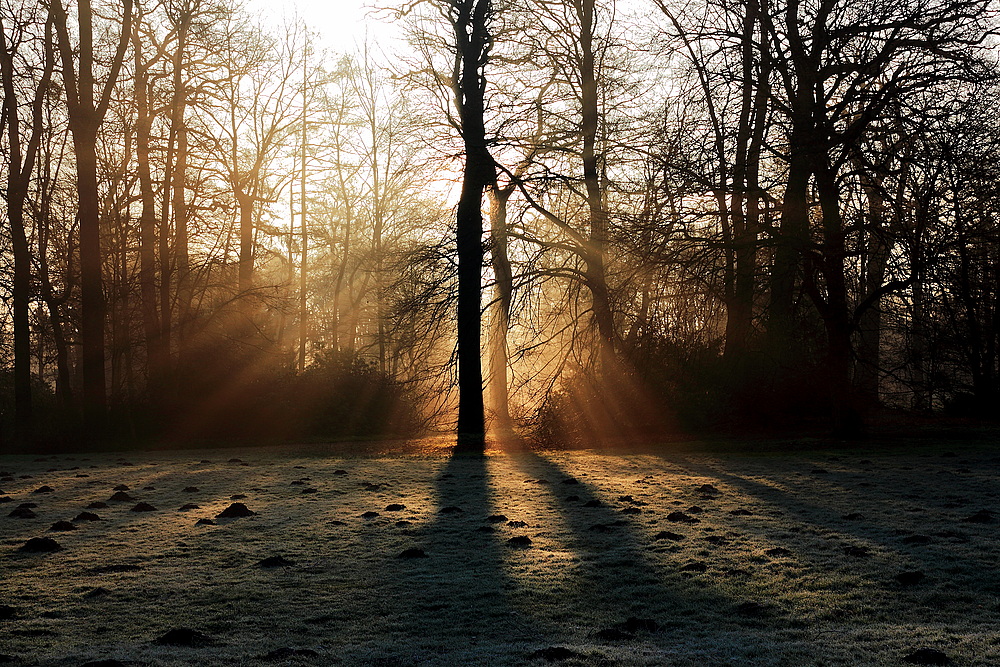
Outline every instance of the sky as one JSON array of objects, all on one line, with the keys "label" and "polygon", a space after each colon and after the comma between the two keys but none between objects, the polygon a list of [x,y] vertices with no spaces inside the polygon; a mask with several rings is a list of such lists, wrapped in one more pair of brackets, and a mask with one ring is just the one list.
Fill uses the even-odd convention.
[{"label": "sky", "polygon": [[366,33],[371,40],[384,50],[391,50],[398,35],[398,30],[386,19],[380,20],[371,14],[376,0],[249,0],[247,7],[265,17],[280,21],[283,16],[293,17],[297,14],[305,19],[306,24],[321,37],[326,48],[339,52],[351,51],[355,45],[364,41]]}]

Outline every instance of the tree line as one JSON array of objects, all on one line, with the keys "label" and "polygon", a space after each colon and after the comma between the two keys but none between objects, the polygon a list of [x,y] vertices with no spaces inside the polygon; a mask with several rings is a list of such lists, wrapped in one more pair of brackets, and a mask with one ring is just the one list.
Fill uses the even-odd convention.
[{"label": "tree line", "polygon": [[274,27],[228,0],[20,1],[2,0],[0,12],[3,101],[0,175],[6,210],[0,270],[5,368],[0,430],[7,440],[65,439],[78,428],[91,437],[289,437],[401,433],[456,424],[461,446],[481,449],[487,429],[561,439],[654,436],[671,428],[813,423],[854,435],[876,409],[990,415],[1000,394],[1000,276],[997,237],[996,4],[989,0],[714,0],[705,2],[582,0],[421,0],[384,6],[381,18],[402,23],[407,46],[328,52],[300,21]]}]

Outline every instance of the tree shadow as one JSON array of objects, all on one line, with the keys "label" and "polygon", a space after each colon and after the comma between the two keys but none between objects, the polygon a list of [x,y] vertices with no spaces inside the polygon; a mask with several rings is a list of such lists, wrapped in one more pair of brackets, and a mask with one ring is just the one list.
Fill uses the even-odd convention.
[{"label": "tree shadow", "polygon": [[[545,501],[549,512],[555,512],[562,529],[540,537],[556,540],[561,547],[573,553],[573,587],[564,592],[573,599],[561,603],[578,612],[574,622],[586,635],[576,639],[606,645],[616,635],[608,630],[622,630],[638,639],[664,648],[686,639],[687,632],[703,624],[705,616],[720,613],[729,619],[723,623],[725,629],[739,633],[743,620],[731,614],[746,598],[724,580],[727,575],[716,570],[700,571],[689,566],[701,562],[697,553],[690,549],[697,544],[695,531],[669,526],[687,535],[683,542],[655,541],[651,527],[660,523],[662,518],[635,504],[615,501],[603,496],[597,487],[571,475],[557,462],[529,450],[525,450],[515,457],[522,471],[549,483],[540,485],[548,495]],[[653,633],[626,629],[628,618],[653,620],[661,629]]]},{"label": "tree shadow", "polygon": [[[980,505],[942,489],[904,487],[894,494],[896,480],[870,476],[874,482],[853,480],[853,488],[841,479],[846,473],[834,473],[814,466],[810,478],[790,480],[773,473],[769,476],[776,484],[769,484],[707,464],[683,458],[671,461],[697,476],[714,479],[735,489],[748,498],[765,504],[785,517],[787,522],[796,522],[809,532],[828,541],[837,537],[828,550],[807,552],[804,556],[819,561],[830,561],[852,547],[870,549],[869,559],[883,568],[884,581],[891,581],[891,575],[903,567],[929,569],[939,568],[945,560],[953,572],[964,570],[971,574],[979,569],[993,567],[992,555],[984,551],[980,558],[953,547],[966,543],[977,528],[975,524],[961,521],[960,516],[972,514]],[[784,488],[788,482],[802,482],[806,480],[818,487],[810,494]],[[996,498],[1000,490],[994,482],[991,488],[983,487],[981,491],[986,498]],[[942,518],[934,507],[954,512],[954,520]],[[943,520],[949,527],[928,525],[934,520]],[[916,541],[905,542],[916,535]],[[995,593],[999,583],[990,589]]]},{"label": "tree shadow", "polygon": [[[373,642],[352,657],[363,662],[382,662],[412,664],[434,663],[443,660],[449,664],[508,663],[514,653],[519,663],[557,634],[547,619],[534,616],[529,601],[522,597],[520,584],[510,576],[506,564],[509,547],[502,543],[502,524],[490,524],[489,517],[495,513],[494,495],[489,482],[490,457],[472,454],[452,455],[436,474],[432,487],[436,505],[428,522],[402,530],[399,550],[380,565],[378,611],[372,630]],[[407,551],[421,549],[424,556]]]}]

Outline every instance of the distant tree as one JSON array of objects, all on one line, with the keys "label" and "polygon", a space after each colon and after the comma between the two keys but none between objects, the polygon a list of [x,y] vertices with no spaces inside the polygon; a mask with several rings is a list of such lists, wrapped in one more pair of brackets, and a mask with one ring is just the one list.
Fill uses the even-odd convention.
[{"label": "distant tree", "polygon": [[224,25],[220,25],[216,42],[219,84],[214,94],[224,113],[211,114],[209,131],[213,133],[220,170],[235,200],[238,217],[238,289],[241,295],[249,296],[254,286],[255,253],[260,214],[266,204],[276,201],[277,184],[271,170],[279,155],[291,148],[284,142],[294,138],[299,116],[296,100],[297,96],[303,32],[295,29],[282,40],[251,25],[239,14],[232,12],[226,15]]},{"label": "distant tree", "polygon": [[[751,380],[743,375],[755,340],[756,300],[759,278],[760,237],[766,221],[767,196],[761,185],[765,141],[772,126],[771,90],[773,70],[764,14],[770,10],[767,0],[692,6],[657,0],[657,6],[670,23],[667,29],[697,89],[708,128],[704,149],[687,157],[671,156],[663,167],[682,179],[704,180],[701,186],[714,198],[722,251],[722,297],[726,306],[724,356],[737,383]],[[697,154],[703,154],[707,164],[698,164]],[[691,128],[677,127],[676,131],[687,132]]]},{"label": "distant tree", "polygon": [[[585,219],[580,225],[572,217],[573,206],[567,207],[567,214],[559,215],[550,208],[542,214],[569,238],[554,243],[567,243],[582,266],[578,276],[590,297],[590,309],[597,336],[597,354],[601,364],[611,366],[620,345],[614,302],[607,274],[610,222],[607,199],[607,148],[609,144],[606,114],[609,91],[607,84],[611,45],[606,33],[615,13],[614,3],[591,0],[571,0],[567,2],[541,1],[529,5],[529,12],[538,17],[532,35],[536,59],[545,70],[543,87],[561,88],[561,95],[552,90],[552,99],[545,99],[547,128],[540,136],[546,144],[536,148],[536,153],[557,161],[547,167],[554,172],[552,180],[583,201]],[[534,206],[540,210],[541,201],[531,197]],[[559,163],[569,155],[572,164]],[[573,111],[568,115],[562,105],[566,105]]]},{"label": "distant tree", "polygon": [[106,416],[105,345],[105,327],[106,311],[103,283],[97,149],[98,133],[106,115],[125,57],[132,30],[132,0],[123,0],[121,23],[103,84],[98,91],[94,70],[97,55],[93,27],[94,13],[89,0],[77,0],[77,21],[78,39],[74,42],[69,31],[67,14],[60,0],[50,0],[49,9],[55,29],[56,42],[61,59],[63,84],[66,97],[69,125],[73,138],[76,163],[79,204],[81,299],[81,328],[84,414],[90,434],[97,435],[104,431]]},{"label": "distant tree", "polygon": [[[782,356],[796,344],[792,314],[797,285],[808,295],[823,321],[826,338],[825,367],[835,430],[846,433],[857,430],[858,418],[851,391],[852,337],[855,319],[849,294],[846,270],[848,235],[841,202],[841,171],[877,121],[896,105],[907,105],[917,92],[942,82],[974,79],[979,75],[974,47],[988,37],[992,3],[988,0],[952,0],[849,4],[842,0],[788,1],[768,29],[775,67],[781,82],[781,93],[774,101],[788,122],[787,175],[772,271],[768,331],[774,353]],[[810,182],[815,188],[820,224],[814,241],[811,219]]]},{"label": "distant tree", "polygon": [[[31,334],[29,320],[29,303],[31,299],[31,254],[25,224],[25,210],[44,129],[44,104],[54,67],[54,56],[51,39],[52,19],[43,21],[42,53],[23,54],[32,40],[32,33],[38,30],[42,18],[28,14],[7,14],[7,5],[0,8],[0,73],[3,90],[3,116],[7,131],[6,204],[14,259],[13,296],[14,355],[15,435],[21,441],[30,440],[32,425],[31,356]],[[41,71],[29,80],[19,80],[20,71],[31,71],[30,66],[21,67],[40,55],[42,59]],[[22,109],[25,85],[30,96],[27,102],[28,118],[22,122]]]}]

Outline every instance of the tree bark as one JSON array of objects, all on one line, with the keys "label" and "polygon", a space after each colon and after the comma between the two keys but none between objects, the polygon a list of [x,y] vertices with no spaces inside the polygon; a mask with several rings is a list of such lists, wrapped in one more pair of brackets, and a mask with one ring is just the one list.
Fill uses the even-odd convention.
[{"label": "tree bark", "polygon": [[254,201],[251,195],[242,190],[238,189],[234,192],[239,210],[239,233],[240,237],[238,267],[238,290],[245,297],[251,289],[253,284],[254,256]]},{"label": "tree bark", "polygon": [[768,319],[768,338],[770,351],[782,364],[793,358],[797,343],[794,327],[794,307],[797,280],[801,274],[801,257],[803,248],[808,242],[808,217],[809,213],[808,190],[810,175],[810,163],[803,140],[793,132],[787,179],[781,203],[778,236],[775,240],[775,249],[770,278],[770,297]]},{"label": "tree bark", "polygon": [[[741,60],[743,80],[741,107],[737,136],[736,159],[733,176],[734,186],[732,218],[735,264],[732,291],[727,308],[726,334],[724,356],[729,366],[734,370],[738,384],[743,385],[743,375],[754,332],[753,320],[757,273],[757,246],[760,224],[760,190],[759,179],[760,163],[770,90],[769,84],[770,68],[769,52],[760,15],[763,10],[757,0],[750,0],[745,10]],[[754,78],[754,52],[759,53],[759,70]],[[761,37],[759,48],[754,35],[759,29]]]},{"label": "tree bark", "polygon": [[853,328],[848,302],[845,267],[846,254],[845,233],[839,202],[839,192],[835,174],[829,164],[823,162],[815,167],[816,183],[823,219],[822,269],[826,290],[825,303],[817,303],[825,324],[828,345],[826,369],[830,390],[833,430],[835,434],[845,436],[856,436],[861,426],[860,415],[857,411],[851,384],[851,371],[852,351],[851,336]]},{"label": "tree bark", "polygon": [[[49,244],[51,216],[51,205],[57,179],[52,172],[52,155],[47,151],[41,151],[41,186],[39,194],[37,227],[38,261],[38,277],[40,285],[41,298],[48,312],[56,349],[57,376],[56,383],[56,395],[62,407],[69,408],[73,403],[73,394],[71,385],[70,352],[65,333],[61,309],[74,287],[71,282],[72,270],[68,268],[65,275],[66,284],[64,294],[56,295],[50,272],[49,255]],[[70,250],[67,260],[71,267],[73,254]]]},{"label": "tree bark", "polygon": [[184,104],[182,100],[177,131],[176,157],[172,175],[173,183],[171,190],[173,215],[174,247],[177,305],[176,319],[177,325],[177,345],[179,354],[183,353],[189,324],[192,295],[188,221],[188,209],[186,195],[186,185],[188,149],[188,134],[184,119]]},{"label": "tree bark", "polygon": [[[307,67],[308,60],[304,57],[303,64],[301,133],[300,158],[300,188],[301,256],[299,290],[299,320],[298,369],[300,373],[304,371],[306,366],[308,327],[307,280],[308,262],[308,251],[309,237],[307,223],[307,159],[308,135],[307,110],[308,106],[307,89],[308,80]],[[384,371],[384,347],[380,356],[381,363]],[[382,327],[381,313],[379,313],[379,326]]]},{"label": "tree bark", "polygon": [[482,274],[484,255],[482,239],[483,234],[482,203],[485,188],[496,179],[495,165],[488,149],[485,127],[485,70],[492,40],[488,25],[492,17],[492,3],[488,0],[458,0],[453,18],[460,75],[455,89],[465,156],[462,187],[456,219],[458,266],[457,346],[459,398],[457,428],[457,450],[480,452],[485,448],[485,424],[481,351],[481,308]]},{"label": "tree bark", "polygon": [[103,432],[106,413],[105,352],[105,334],[106,304],[103,291],[103,277],[99,202],[98,195],[96,142],[97,130],[91,123],[71,123],[77,168],[77,191],[79,203],[80,239],[81,313],[82,389],[86,426],[94,435]]}]

